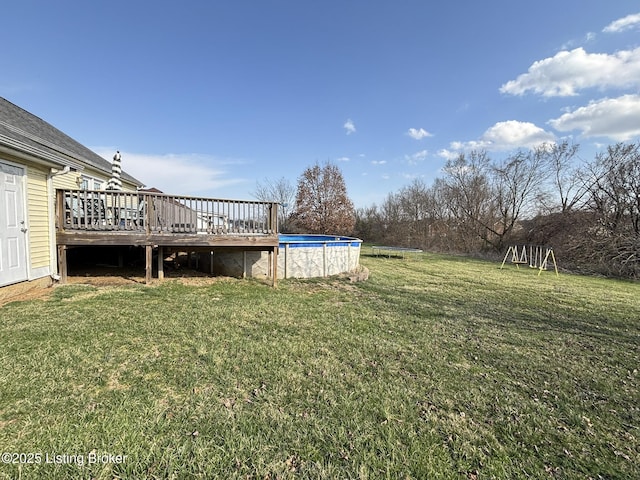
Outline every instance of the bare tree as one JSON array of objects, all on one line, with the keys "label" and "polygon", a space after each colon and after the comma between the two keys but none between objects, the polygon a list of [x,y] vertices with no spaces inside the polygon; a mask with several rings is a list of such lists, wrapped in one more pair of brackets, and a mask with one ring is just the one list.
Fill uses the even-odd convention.
[{"label": "bare tree", "polygon": [[444,180],[446,187],[446,197],[448,209],[451,213],[451,227],[456,233],[457,240],[461,242],[460,250],[471,251],[481,249],[486,243],[490,243],[490,227],[494,224],[496,216],[491,183],[491,162],[485,151],[472,151],[467,155],[461,154],[454,160],[448,161],[444,169],[446,176]]},{"label": "bare tree", "polygon": [[393,245],[402,245],[402,240],[404,236],[403,227],[403,221],[404,217],[400,201],[400,196],[397,192],[396,194],[390,193],[387,196],[381,207],[381,218],[382,222],[380,226],[383,242]]},{"label": "bare tree", "polygon": [[605,154],[599,154],[587,168],[591,180],[588,207],[594,214],[596,221],[585,238],[590,243],[581,245],[593,260],[605,271],[636,278],[640,277],[640,144],[620,144],[609,146]]},{"label": "bare tree", "polygon": [[455,251],[457,247],[453,233],[452,226],[454,222],[454,217],[450,208],[449,191],[447,184],[442,178],[436,178],[429,192],[431,200],[430,205],[430,211],[431,221],[429,235],[429,247],[444,251]]},{"label": "bare tree", "polygon": [[545,181],[547,172],[544,167],[544,148],[525,152],[520,151],[493,165],[493,194],[497,216],[492,226],[487,225],[487,229],[491,232],[494,239],[492,245],[500,252],[505,246],[506,240],[514,229],[518,221],[522,219],[524,215],[532,216],[534,211],[534,201]]},{"label": "bare tree", "polygon": [[279,202],[278,213],[279,230],[286,233],[289,229],[289,218],[291,214],[295,209],[295,198],[296,188],[287,178],[283,177],[277,180],[266,179],[262,182],[257,182],[256,189],[252,195],[257,199],[264,202]]},{"label": "bare tree", "polygon": [[355,224],[355,212],[353,204],[348,196],[345,181],[339,168],[335,165],[328,162],[322,166],[317,163],[304,171],[299,180],[296,197],[296,209],[292,215],[297,228],[304,232],[313,233],[352,234]]},{"label": "bare tree", "polygon": [[383,239],[383,224],[382,215],[377,206],[375,204],[371,206],[357,209],[355,213],[356,217],[355,230],[355,235],[370,242],[381,242]]},{"label": "bare tree", "polygon": [[588,187],[585,183],[580,173],[581,167],[576,161],[579,149],[579,145],[563,141],[562,143],[546,144],[540,147],[537,151],[543,161],[542,167],[547,173],[544,177],[548,177],[551,191],[543,192],[538,198],[540,206],[544,209],[545,213],[552,213],[559,210],[563,214],[577,207],[584,199],[588,191]]},{"label": "bare tree", "polygon": [[533,213],[533,203],[545,179],[546,173],[541,149],[527,152],[520,151],[498,162],[491,161],[485,152],[472,151],[467,155],[461,154],[457,159],[448,162],[445,167],[448,205],[452,215],[452,228],[458,232],[457,236],[463,241],[465,250],[474,250],[488,245],[497,251],[502,251],[518,222],[524,215]]},{"label": "bare tree", "polygon": [[432,192],[421,179],[415,179],[412,183],[402,189],[399,194],[399,199],[405,224],[404,231],[405,241],[407,246],[418,246],[426,248],[430,240],[434,219],[434,198]]}]

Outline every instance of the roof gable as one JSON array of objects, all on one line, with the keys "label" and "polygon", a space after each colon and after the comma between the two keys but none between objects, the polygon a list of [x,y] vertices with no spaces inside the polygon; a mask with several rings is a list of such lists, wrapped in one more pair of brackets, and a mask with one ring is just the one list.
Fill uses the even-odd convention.
[{"label": "roof gable", "polygon": [[[110,176],[112,168],[111,163],[42,119],[30,113],[0,96],[0,143],[39,157],[43,159],[74,167],[79,165],[92,167]],[[127,173],[122,172],[122,179],[142,187],[144,184]]]}]

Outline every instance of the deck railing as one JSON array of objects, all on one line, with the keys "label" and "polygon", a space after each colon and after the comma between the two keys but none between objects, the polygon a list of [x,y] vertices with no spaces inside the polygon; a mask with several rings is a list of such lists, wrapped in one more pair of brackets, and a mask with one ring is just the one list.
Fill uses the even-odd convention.
[{"label": "deck railing", "polygon": [[239,200],[229,200],[138,192],[57,189],[56,194],[56,209],[57,229],[62,230],[87,231],[119,231],[133,233],[199,234],[228,235],[238,234],[263,235],[277,234],[277,203]]}]

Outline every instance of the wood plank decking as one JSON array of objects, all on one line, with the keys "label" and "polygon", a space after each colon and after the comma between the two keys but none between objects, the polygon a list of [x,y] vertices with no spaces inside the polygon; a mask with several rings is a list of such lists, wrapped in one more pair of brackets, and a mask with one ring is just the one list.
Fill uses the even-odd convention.
[{"label": "wood plank decking", "polygon": [[[151,261],[153,249],[157,248],[161,259],[164,249],[209,250],[222,247],[243,250],[256,250],[269,251],[272,258],[272,284],[276,284],[278,238],[277,203],[236,200],[228,200],[136,192],[75,190],[56,190],[56,240],[61,281],[66,279],[67,265],[66,250],[78,246],[139,246],[145,248],[147,282],[151,281]],[[162,268],[160,260],[158,266],[159,277],[162,277]]]}]

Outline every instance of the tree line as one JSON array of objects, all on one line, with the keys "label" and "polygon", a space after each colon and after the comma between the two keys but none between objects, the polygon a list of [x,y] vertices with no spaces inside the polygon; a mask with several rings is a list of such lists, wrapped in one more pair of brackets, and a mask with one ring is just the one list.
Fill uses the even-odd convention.
[{"label": "tree line", "polygon": [[390,193],[381,204],[353,210],[339,167],[328,163],[307,169],[300,178],[296,189],[286,180],[259,185],[256,197],[281,202],[281,231],[319,233],[353,234],[367,242],[437,251],[501,257],[510,245],[542,245],[552,247],[561,266],[575,271],[638,279],[640,275],[640,143],[620,143],[608,146],[591,160],[585,160],[580,156],[579,145],[566,142],[546,144],[532,150],[521,150],[500,159],[492,159],[486,151],[472,151],[448,160],[440,176],[429,185],[418,179],[394,193]]},{"label": "tree line", "polygon": [[557,258],[567,267],[579,271],[640,279],[640,145],[620,143],[609,147],[589,162],[579,157],[579,146],[568,142],[543,146],[534,150],[520,151],[499,160],[492,160],[485,151],[473,151],[448,161],[443,170],[443,175],[428,186],[418,179],[396,193],[389,194],[383,204],[357,210],[356,232],[369,241],[441,251],[499,256],[511,245],[541,245],[553,247]]}]

